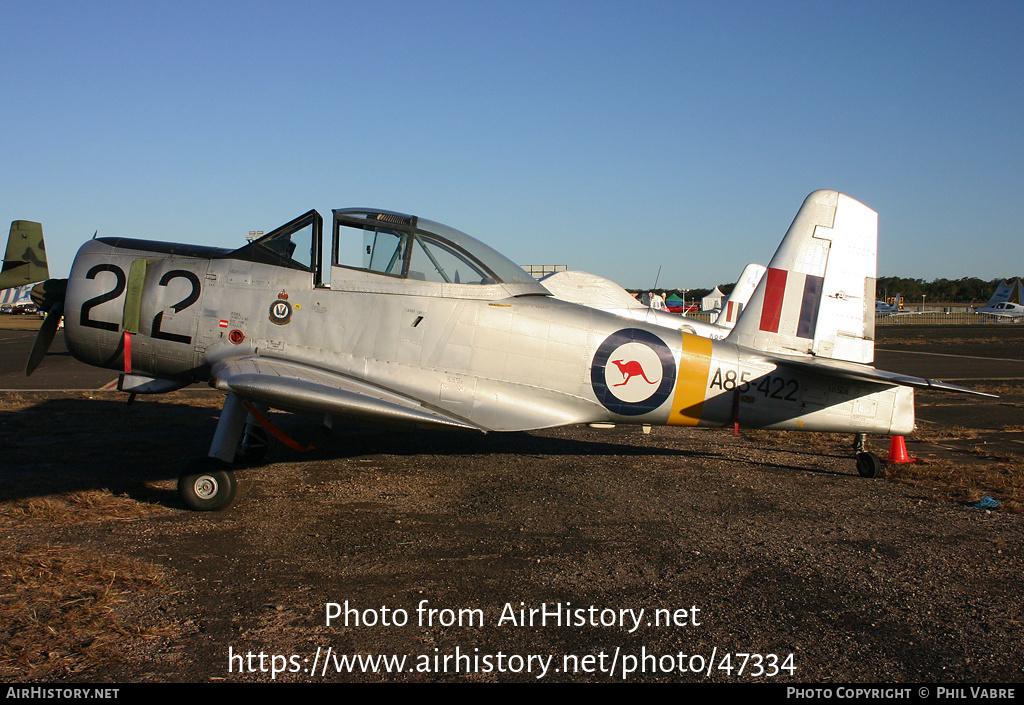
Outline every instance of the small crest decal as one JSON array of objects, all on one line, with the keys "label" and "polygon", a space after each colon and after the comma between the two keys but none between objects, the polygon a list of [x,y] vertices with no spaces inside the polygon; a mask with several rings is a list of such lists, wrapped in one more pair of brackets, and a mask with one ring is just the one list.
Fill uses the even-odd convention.
[{"label": "small crest decal", "polygon": [[271,304],[269,311],[269,317],[271,322],[277,325],[285,325],[289,323],[293,312],[292,306],[288,301],[285,294],[281,294],[286,298],[279,298]]}]

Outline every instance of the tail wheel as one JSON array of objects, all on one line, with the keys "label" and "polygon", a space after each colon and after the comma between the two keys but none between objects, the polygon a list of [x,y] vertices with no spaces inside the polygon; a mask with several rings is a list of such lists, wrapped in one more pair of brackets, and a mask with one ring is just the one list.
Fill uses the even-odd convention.
[{"label": "tail wheel", "polygon": [[189,468],[178,479],[178,494],[188,508],[197,511],[216,511],[226,508],[234,499],[237,487],[233,472],[220,461],[212,458],[205,458],[190,464]]},{"label": "tail wheel", "polygon": [[882,473],[882,462],[878,455],[870,452],[861,452],[856,455],[856,460],[858,472],[862,477],[869,478],[879,477]]}]

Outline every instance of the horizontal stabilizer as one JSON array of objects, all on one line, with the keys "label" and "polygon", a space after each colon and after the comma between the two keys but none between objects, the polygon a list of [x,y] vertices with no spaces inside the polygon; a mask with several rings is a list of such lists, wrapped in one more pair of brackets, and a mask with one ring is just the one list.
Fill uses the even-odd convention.
[{"label": "horizontal stabilizer", "polygon": [[840,361],[811,358],[779,356],[768,355],[766,358],[780,365],[822,375],[864,382],[869,382],[943,391],[964,393],[997,399],[998,395],[986,393],[937,380],[917,377],[881,370],[865,365]]}]

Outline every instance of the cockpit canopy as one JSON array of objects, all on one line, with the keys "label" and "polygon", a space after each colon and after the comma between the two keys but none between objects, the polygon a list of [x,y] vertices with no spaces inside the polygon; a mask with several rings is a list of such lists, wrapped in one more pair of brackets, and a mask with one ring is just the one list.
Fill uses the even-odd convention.
[{"label": "cockpit canopy", "polygon": [[[516,264],[490,247],[462,232],[439,223],[416,217],[387,211],[359,209],[338,209],[334,211],[334,264],[419,281],[453,284],[484,285],[500,283],[513,284],[537,283],[534,279]],[[362,231],[362,261],[360,265],[338,261],[341,237],[350,237],[341,228],[353,228]]]},{"label": "cockpit canopy", "polygon": [[[432,284],[480,286],[505,285],[511,295],[548,294],[547,290],[515,263],[492,248],[462,232],[439,223],[409,215],[382,210],[353,208],[334,210],[331,265],[361,278],[367,274],[387,276],[393,284],[384,286],[390,290],[403,279],[410,284]],[[322,218],[314,209],[236,251],[223,255],[230,258],[249,260],[311,272],[316,286],[323,286],[322,247]],[[444,292],[454,293],[449,285]]]}]

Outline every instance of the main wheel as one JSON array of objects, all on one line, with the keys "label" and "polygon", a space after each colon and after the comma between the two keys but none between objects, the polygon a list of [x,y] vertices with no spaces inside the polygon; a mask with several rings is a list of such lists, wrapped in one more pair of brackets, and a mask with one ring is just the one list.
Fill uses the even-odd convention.
[{"label": "main wheel", "polygon": [[232,471],[221,461],[211,458],[204,458],[190,464],[189,468],[178,479],[178,494],[189,509],[197,511],[217,511],[225,508],[233,501],[236,491],[236,482]]},{"label": "main wheel", "polygon": [[874,478],[882,475],[882,463],[880,459],[876,454],[869,452],[861,452],[856,455],[857,468],[860,475],[866,478]]}]

